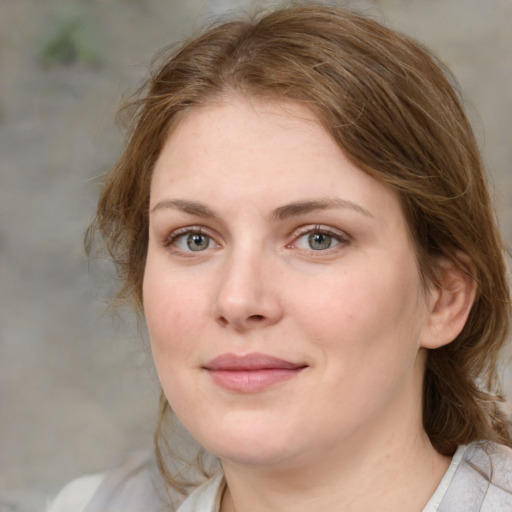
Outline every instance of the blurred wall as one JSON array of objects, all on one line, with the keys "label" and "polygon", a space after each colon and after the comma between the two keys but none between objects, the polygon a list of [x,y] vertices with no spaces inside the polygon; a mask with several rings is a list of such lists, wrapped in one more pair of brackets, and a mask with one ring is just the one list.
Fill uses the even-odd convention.
[{"label": "blurred wall", "polygon": [[[181,39],[206,19],[232,6],[251,8],[251,0],[176,1],[168,0],[44,0],[0,0],[0,483],[0,512],[25,512],[44,509],[46,498],[52,496],[63,483],[81,474],[103,470],[120,462],[127,451],[149,446],[155,417],[157,388],[146,344],[128,312],[120,316],[106,312],[104,300],[115,287],[110,266],[102,261],[87,263],[82,248],[83,232],[92,215],[99,188],[94,179],[110,167],[118,154],[122,139],[114,124],[114,113],[121,93],[139,82],[155,49]],[[512,126],[512,3],[508,0],[381,0],[376,4],[360,0],[348,4],[372,12],[433,47],[455,71],[465,92],[468,106],[497,188],[498,209],[505,239],[512,242],[512,147],[511,140]],[[512,390],[511,378],[506,374],[508,391]]]}]

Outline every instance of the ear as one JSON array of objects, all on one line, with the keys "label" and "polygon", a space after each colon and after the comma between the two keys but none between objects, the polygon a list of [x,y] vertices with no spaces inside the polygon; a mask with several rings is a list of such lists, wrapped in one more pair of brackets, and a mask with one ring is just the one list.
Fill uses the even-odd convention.
[{"label": "ear", "polygon": [[436,284],[432,285],[430,292],[429,311],[429,318],[421,342],[421,347],[429,349],[436,349],[453,341],[460,333],[464,327],[475,299],[476,291],[476,283],[473,277],[474,266],[467,256],[463,254],[457,254],[457,260],[463,265],[458,265],[451,259],[443,258],[439,261],[438,280]]}]

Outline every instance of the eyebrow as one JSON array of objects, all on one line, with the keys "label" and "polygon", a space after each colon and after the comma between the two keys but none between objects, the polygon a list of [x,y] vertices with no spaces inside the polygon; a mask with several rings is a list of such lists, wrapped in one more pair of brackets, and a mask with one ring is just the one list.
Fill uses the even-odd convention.
[{"label": "eyebrow", "polygon": [[[344,208],[350,209],[367,217],[373,218],[373,215],[367,210],[356,203],[350,201],[337,198],[302,200],[279,207],[273,210],[271,217],[277,220],[284,220],[296,216],[306,215],[308,213],[320,210]],[[192,215],[207,218],[217,219],[218,215],[210,208],[203,203],[180,199],[159,201],[151,210],[152,213],[156,211],[167,209],[176,209]]]},{"label": "eyebrow", "polygon": [[151,213],[159,210],[168,209],[177,209],[189,214],[201,217],[210,218],[218,218],[214,211],[205,205],[198,202],[179,199],[174,200],[164,200],[159,202],[151,209]]},{"label": "eyebrow", "polygon": [[357,204],[347,200],[336,198],[328,198],[324,199],[304,200],[291,203],[275,209],[272,214],[272,217],[276,219],[283,220],[291,217],[304,215],[314,211],[320,210],[344,208],[350,209],[367,217],[373,218],[373,216],[368,210]]}]

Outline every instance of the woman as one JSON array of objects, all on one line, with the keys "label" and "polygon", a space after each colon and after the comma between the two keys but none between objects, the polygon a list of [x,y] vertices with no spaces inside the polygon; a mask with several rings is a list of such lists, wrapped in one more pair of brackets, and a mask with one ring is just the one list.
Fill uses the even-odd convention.
[{"label": "woman", "polygon": [[[420,45],[370,19],[348,11],[318,6],[296,6],[270,13],[253,22],[231,22],[210,29],[162,61],[133,105],[133,121],[125,151],[106,181],[91,234],[99,230],[117,264],[123,284],[120,296],[134,300],[147,322],[155,364],[162,387],[161,415],[154,441],[161,481],[150,461],[133,461],[115,472],[73,482],[56,501],[52,510],[142,510],[217,511],[304,510],[464,512],[474,510],[512,510],[510,433],[500,407],[494,367],[508,330],[509,296],[500,241],[477,146],[448,71]],[[201,487],[178,480],[187,469],[166,453],[168,431],[164,420],[172,410],[188,431],[221,465]]]}]

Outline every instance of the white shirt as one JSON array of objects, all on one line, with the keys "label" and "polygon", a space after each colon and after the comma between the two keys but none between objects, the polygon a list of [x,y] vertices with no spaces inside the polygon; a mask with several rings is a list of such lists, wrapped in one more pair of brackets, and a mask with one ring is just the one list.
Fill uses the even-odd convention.
[{"label": "white shirt", "polygon": [[[422,512],[512,512],[512,449],[492,443],[474,443],[458,448],[444,476]],[[149,476],[147,458],[146,461],[127,464],[118,470],[114,476],[106,474],[83,477],[67,485],[58,496],[48,512],[159,512],[166,503],[165,498],[157,497],[157,492]],[[201,485],[174,507],[175,512],[219,512],[221,499],[226,485],[223,473],[219,471]]]}]

